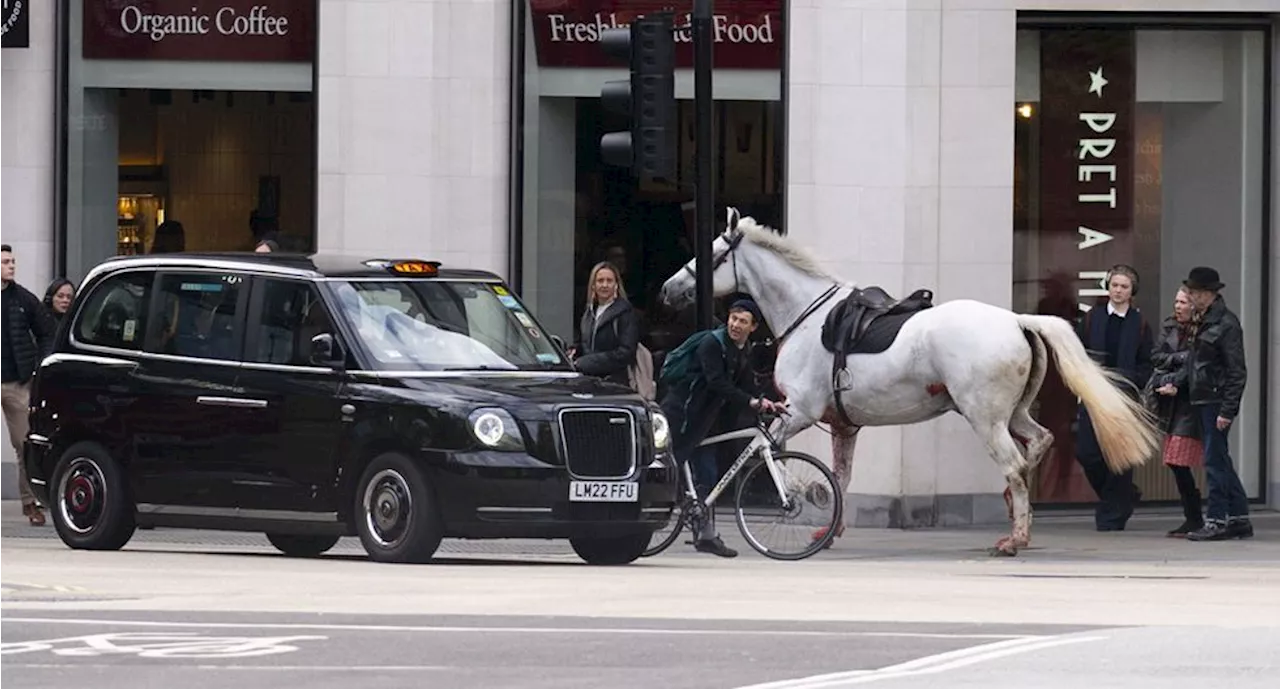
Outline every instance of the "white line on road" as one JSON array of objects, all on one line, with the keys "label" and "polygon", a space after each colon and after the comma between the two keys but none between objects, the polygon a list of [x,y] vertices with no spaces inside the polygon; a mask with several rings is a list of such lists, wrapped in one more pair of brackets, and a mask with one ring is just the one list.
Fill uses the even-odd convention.
[{"label": "white line on road", "polygon": [[1006,634],[901,632],[740,629],[683,629],[628,627],[525,627],[441,626],[287,623],[186,622],[65,618],[15,617],[0,617],[0,622],[116,626],[260,629],[413,632],[552,634],[696,635],[745,636],[749,635],[794,636],[878,637],[887,638],[1037,640],[1051,638],[1040,635]]},{"label": "white line on road", "polygon": [[1103,636],[1062,636],[1058,637],[1030,637],[1008,640],[941,653],[874,670],[859,670],[827,674],[746,686],[736,689],[831,689],[853,685],[943,672],[999,658],[1072,644],[1105,640]]},{"label": "white line on road", "polygon": [[[238,670],[247,671],[276,671],[299,672],[304,671],[337,672],[349,671],[354,672],[375,672],[379,671],[396,672],[428,672],[449,671],[461,669],[449,666],[387,666],[365,665],[337,666],[306,666],[294,665],[290,666],[218,665],[185,666],[185,668],[208,671]],[[105,664],[65,663],[61,664],[43,663],[13,663],[5,662],[5,668],[44,669],[54,669],[65,670],[69,668],[82,669],[120,669],[125,666],[118,664]],[[167,671],[175,669],[182,669],[184,666],[167,665],[147,665]],[[130,665],[129,668],[136,670],[140,665]]]}]

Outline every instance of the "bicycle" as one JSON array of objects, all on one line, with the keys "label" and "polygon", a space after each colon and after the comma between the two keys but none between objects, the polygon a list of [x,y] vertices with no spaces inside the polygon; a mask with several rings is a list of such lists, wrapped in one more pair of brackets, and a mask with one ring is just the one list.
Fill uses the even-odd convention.
[{"label": "bicycle", "polygon": [[[676,506],[669,522],[671,530],[660,529],[654,532],[649,548],[642,553],[642,558],[657,555],[671,546],[688,525],[696,533],[709,512],[714,510],[715,501],[750,460],[755,459],[746,469],[735,496],[736,522],[747,543],[756,551],[773,559],[791,561],[805,559],[829,546],[843,517],[843,500],[834,475],[826,465],[813,456],[800,452],[780,451],[761,414],[754,428],[747,428],[713,436],[702,441],[699,446],[715,445],[734,440],[751,439],[749,443],[704,499],[697,498],[689,462],[679,462],[684,494]],[[780,510],[780,518],[797,519],[803,530],[804,547],[790,551],[766,545],[755,532],[757,518],[771,510]],[[771,507],[745,503],[744,498],[766,497],[775,500]],[[815,469],[819,474],[806,482],[800,472],[810,468]],[[759,478],[762,485],[753,485],[752,478]]]}]

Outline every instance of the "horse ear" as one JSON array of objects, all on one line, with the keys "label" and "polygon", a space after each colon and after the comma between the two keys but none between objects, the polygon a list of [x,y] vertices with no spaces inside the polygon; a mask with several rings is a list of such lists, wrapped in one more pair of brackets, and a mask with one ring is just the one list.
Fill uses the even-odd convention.
[{"label": "horse ear", "polygon": [[741,217],[737,207],[728,206],[727,209],[727,230],[732,230],[736,229]]}]

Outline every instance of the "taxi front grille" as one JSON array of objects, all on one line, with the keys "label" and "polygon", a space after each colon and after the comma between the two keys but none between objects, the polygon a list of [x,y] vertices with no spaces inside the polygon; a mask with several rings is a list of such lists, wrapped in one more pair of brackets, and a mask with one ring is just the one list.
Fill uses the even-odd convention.
[{"label": "taxi front grille", "polygon": [[635,468],[636,442],[635,420],[631,413],[623,409],[568,409],[561,412],[559,418],[560,429],[565,453],[565,463],[571,475],[577,478],[592,479],[620,479],[630,477]]}]

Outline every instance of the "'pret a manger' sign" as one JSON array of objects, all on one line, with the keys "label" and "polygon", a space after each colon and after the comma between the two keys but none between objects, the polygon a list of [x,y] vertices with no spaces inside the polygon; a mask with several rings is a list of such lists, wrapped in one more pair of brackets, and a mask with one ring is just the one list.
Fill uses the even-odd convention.
[{"label": "'pret a manger' sign", "polygon": [[132,59],[297,62],[310,62],[314,57],[316,0],[84,0],[83,57],[91,59]]}]

